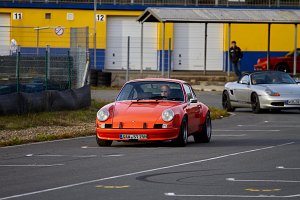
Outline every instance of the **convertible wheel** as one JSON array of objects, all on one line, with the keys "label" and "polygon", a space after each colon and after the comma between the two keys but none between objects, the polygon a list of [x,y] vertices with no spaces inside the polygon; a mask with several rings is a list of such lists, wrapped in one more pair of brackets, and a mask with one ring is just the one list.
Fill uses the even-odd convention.
[{"label": "convertible wheel", "polygon": [[212,131],[211,120],[211,119],[209,112],[206,116],[205,122],[204,124],[201,132],[196,133],[193,135],[195,143],[209,143],[211,138]]},{"label": "convertible wheel", "polygon": [[188,139],[188,129],[187,120],[184,118],[182,121],[180,129],[180,132],[178,138],[173,141],[176,146],[182,147],[186,146]]},{"label": "convertible wheel", "polygon": [[259,113],[261,110],[260,106],[260,102],[257,94],[255,93],[254,93],[251,98],[251,102],[252,110],[254,113]]},{"label": "convertible wheel", "polygon": [[232,107],[230,100],[229,93],[226,91],[224,91],[222,97],[222,105],[225,110],[229,112],[233,112],[235,109],[236,108]]},{"label": "convertible wheel", "polygon": [[106,147],[111,146],[111,145],[113,141],[109,140],[105,140],[99,139],[96,135],[96,140],[98,145],[104,147]]}]

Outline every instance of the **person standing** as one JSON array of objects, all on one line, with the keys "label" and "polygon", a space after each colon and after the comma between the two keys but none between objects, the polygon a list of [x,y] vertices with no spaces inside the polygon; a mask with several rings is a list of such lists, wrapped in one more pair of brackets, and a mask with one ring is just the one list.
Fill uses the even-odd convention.
[{"label": "person standing", "polygon": [[232,41],[231,43],[232,47],[231,45],[229,52],[230,50],[230,59],[232,63],[235,73],[238,78],[241,78],[240,63],[240,61],[243,56],[243,54],[240,48],[236,45],[236,41]]}]

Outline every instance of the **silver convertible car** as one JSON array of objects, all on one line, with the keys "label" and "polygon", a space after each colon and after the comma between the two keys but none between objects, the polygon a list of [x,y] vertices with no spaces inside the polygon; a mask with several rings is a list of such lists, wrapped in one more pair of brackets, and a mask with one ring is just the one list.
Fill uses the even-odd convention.
[{"label": "silver convertible car", "polygon": [[261,71],[248,74],[244,74],[239,81],[233,82],[228,82],[225,86],[222,96],[222,102],[223,108],[229,111],[233,111],[237,108],[252,108],[253,113],[258,113],[262,110],[266,109],[270,110],[295,109],[300,109],[300,85],[288,74],[283,72],[275,71]]}]

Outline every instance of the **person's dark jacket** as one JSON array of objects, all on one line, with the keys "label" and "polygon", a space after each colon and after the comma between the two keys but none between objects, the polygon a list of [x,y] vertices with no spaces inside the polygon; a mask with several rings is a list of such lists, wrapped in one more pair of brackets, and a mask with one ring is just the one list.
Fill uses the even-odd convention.
[{"label": "person's dark jacket", "polygon": [[243,56],[243,54],[241,50],[238,46],[234,47],[236,48],[230,47],[230,60],[234,63],[235,63],[239,62],[239,58],[240,60]]}]

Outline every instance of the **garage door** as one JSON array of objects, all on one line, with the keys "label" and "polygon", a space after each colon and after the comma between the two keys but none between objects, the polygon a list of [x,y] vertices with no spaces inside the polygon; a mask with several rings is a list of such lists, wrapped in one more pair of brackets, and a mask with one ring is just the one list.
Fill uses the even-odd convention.
[{"label": "garage door", "polygon": [[[182,24],[174,24],[174,39],[173,68],[175,70],[204,70],[204,43],[205,39],[204,35],[205,29],[205,24],[192,24],[184,23]],[[223,24],[208,24],[207,53],[207,70],[223,70]]]},{"label": "garage door", "polygon": [[[107,45],[105,55],[105,69],[127,69],[127,44],[128,36],[130,36],[130,69],[135,70],[140,70],[140,60],[141,30],[141,24],[136,21],[136,17],[119,17],[109,16],[107,19]],[[156,23],[144,23],[144,50],[143,63],[144,69],[151,70],[157,70],[157,27]]]},{"label": "garage door", "polygon": [[9,55],[10,51],[10,28],[7,26],[10,26],[10,14],[4,14],[0,13],[0,55]]}]

